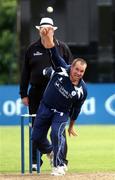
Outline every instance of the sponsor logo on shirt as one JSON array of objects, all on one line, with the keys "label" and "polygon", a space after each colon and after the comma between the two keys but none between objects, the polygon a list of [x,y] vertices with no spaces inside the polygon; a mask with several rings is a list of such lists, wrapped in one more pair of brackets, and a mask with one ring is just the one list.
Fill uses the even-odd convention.
[{"label": "sponsor logo on shirt", "polygon": [[39,56],[43,54],[44,53],[42,53],[38,51],[36,51],[36,52],[32,54],[35,56]]},{"label": "sponsor logo on shirt", "polygon": [[77,95],[76,94],[76,91],[72,91],[71,94],[73,96]]},{"label": "sponsor logo on shirt", "polygon": [[[67,99],[72,98],[72,96],[62,85],[60,81],[60,79],[57,81],[56,81],[54,85],[55,85],[56,89],[58,89],[59,92]],[[76,92],[75,91],[75,93],[76,93]]]}]

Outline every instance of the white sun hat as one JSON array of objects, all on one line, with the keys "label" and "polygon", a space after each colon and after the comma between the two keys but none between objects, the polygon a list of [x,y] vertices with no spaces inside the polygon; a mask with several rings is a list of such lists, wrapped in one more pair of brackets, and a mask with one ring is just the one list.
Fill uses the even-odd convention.
[{"label": "white sun hat", "polygon": [[40,24],[39,26],[35,26],[39,31],[40,27],[53,27],[54,31],[55,30],[59,27],[54,26],[53,20],[51,18],[45,17],[41,19]]}]

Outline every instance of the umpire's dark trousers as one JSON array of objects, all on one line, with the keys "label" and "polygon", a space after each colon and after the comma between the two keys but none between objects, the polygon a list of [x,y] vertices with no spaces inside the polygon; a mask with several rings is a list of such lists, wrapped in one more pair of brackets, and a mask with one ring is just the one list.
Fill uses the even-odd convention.
[{"label": "umpire's dark trousers", "polygon": [[[32,85],[29,90],[29,114],[36,114],[38,108],[40,103],[40,101],[42,97],[43,93],[45,89],[45,86],[47,85],[42,86]],[[37,151],[36,147],[37,147],[35,143],[33,141],[32,144],[32,160],[33,164],[36,164],[37,162],[37,158],[36,153],[37,155]],[[33,116],[32,121],[32,126],[33,128],[34,120],[35,119]],[[41,160],[41,166],[42,164],[42,158]]]}]

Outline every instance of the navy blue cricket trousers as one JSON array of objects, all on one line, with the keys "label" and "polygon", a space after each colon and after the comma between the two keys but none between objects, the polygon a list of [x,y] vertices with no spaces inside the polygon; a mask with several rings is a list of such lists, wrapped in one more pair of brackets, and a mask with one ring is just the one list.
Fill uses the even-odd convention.
[{"label": "navy blue cricket trousers", "polygon": [[[53,149],[54,155],[54,167],[61,166],[64,164],[64,150],[65,138],[63,135],[64,130],[67,122],[68,121],[69,113],[66,113],[60,112],[55,109],[51,109],[48,107],[42,102],[41,102],[39,107],[37,113],[34,123],[33,129],[32,136],[33,141],[35,141],[37,145],[37,147],[42,154],[46,154],[51,152]],[[51,132],[50,134],[51,142],[47,139],[48,131],[51,126]]]}]

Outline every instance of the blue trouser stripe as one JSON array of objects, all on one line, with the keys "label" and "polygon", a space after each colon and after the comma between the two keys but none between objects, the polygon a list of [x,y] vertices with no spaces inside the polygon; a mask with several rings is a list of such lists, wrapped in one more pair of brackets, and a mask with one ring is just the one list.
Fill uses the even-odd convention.
[{"label": "blue trouser stripe", "polygon": [[[53,149],[54,153],[54,166],[63,165],[63,160],[65,156],[64,155],[64,145],[65,139],[63,135],[64,130],[66,125],[66,123],[68,119],[68,112],[67,114],[57,111],[52,110],[47,107],[42,102],[38,110],[37,115],[34,122],[32,137],[33,141],[36,141],[37,143],[38,148],[41,152],[42,153],[48,153],[52,151]],[[50,134],[52,145],[47,138],[47,134],[50,127],[51,127],[51,134]]]}]

